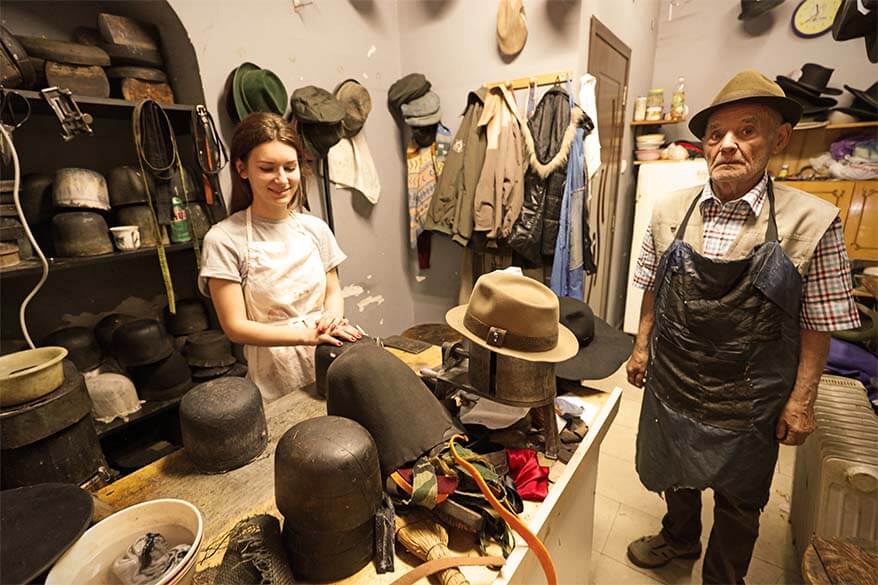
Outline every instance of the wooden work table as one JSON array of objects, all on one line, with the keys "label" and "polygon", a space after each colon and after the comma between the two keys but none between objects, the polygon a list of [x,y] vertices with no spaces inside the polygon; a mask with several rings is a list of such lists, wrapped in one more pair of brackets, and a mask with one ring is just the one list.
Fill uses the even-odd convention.
[{"label": "wooden work table", "polygon": [[[203,554],[240,520],[256,514],[269,513],[281,518],[274,504],[274,453],[277,442],[288,429],[300,421],[326,414],[325,401],[305,392],[295,392],[265,406],[270,441],[264,453],[248,465],[224,474],[210,475],[198,472],[183,450],[175,452],[100,490],[95,496],[114,511],[145,501],[160,498],[177,498],[189,501],[202,512],[204,519],[204,543],[198,565],[198,572],[220,564],[224,548],[208,559]],[[548,498],[542,503],[526,502],[523,517],[530,527],[544,542],[555,560],[559,583],[581,582],[587,578],[591,555],[594,502],[599,446],[618,410],[621,388],[610,392],[584,391],[583,396],[593,409],[588,432],[568,464],[553,462],[550,475],[552,482]],[[527,545],[518,536],[516,547],[500,572],[480,567],[465,567],[461,569],[472,583],[537,583],[545,581],[534,555],[528,553]],[[413,558],[401,552],[397,556],[395,573],[377,575],[371,563],[358,573],[341,582],[345,584],[389,584],[418,563]],[[434,346],[417,356],[389,349],[417,372],[424,367],[437,368],[441,363],[441,349]],[[468,535],[451,531],[451,548],[462,554],[477,554]]]}]

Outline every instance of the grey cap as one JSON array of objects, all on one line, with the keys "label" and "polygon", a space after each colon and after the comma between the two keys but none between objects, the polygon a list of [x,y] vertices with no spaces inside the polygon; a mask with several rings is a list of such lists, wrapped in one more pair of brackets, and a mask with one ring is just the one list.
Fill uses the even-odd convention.
[{"label": "grey cap", "polygon": [[438,123],[441,117],[439,96],[434,92],[431,91],[422,96],[402,105],[402,113],[406,124],[410,126],[425,126]]}]

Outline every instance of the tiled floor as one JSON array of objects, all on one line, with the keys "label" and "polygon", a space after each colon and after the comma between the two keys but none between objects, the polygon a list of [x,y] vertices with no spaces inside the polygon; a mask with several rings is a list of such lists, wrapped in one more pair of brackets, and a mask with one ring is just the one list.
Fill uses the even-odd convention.
[{"label": "tiled floor", "polygon": [[[665,508],[663,500],[642,486],[634,469],[635,443],[642,391],[628,384],[624,377],[624,368],[613,377],[614,384],[624,388],[620,410],[602,445],[598,472],[593,545],[594,549],[590,581],[594,585],[646,584],[661,583],[671,585],[701,583],[701,560],[693,561],[677,560],[655,571],[637,568],[626,557],[627,544],[635,539],[658,531]],[[794,448],[782,446],[772,488],[771,499],[760,519],[760,532],[746,581],[749,585],[774,584],[801,584],[801,580],[792,543],[791,527],[788,521],[794,457]],[[713,495],[707,492],[704,496],[702,541],[705,548],[712,523]]]}]

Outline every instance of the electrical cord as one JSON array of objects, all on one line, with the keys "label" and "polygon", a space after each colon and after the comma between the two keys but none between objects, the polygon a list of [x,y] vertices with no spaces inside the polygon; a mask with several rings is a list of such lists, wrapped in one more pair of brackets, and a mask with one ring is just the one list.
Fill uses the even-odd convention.
[{"label": "electrical cord", "polygon": [[31,231],[21,205],[19,192],[20,184],[20,165],[19,158],[10,134],[4,126],[0,123],[0,130],[4,139],[8,144],[11,153],[14,172],[13,179],[13,197],[16,210],[28,239],[39,258],[42,266],[42,275],[38,282],[22,302],[19,309],[19,320],[22,333],[27,343],[32,350],[36,347],[30,336],[27,328],[25,315],[27,306],[39,291],[47,280],[49,269],[48,262]]}]

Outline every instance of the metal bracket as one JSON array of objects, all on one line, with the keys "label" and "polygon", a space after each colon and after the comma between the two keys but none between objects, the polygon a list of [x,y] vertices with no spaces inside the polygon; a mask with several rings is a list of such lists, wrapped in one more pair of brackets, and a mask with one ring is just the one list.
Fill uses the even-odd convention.
[{"label": "metal bracket", "polygon": [[66,143],[80,134],[86,134],[91,135],[93,132],[90,126],[93,122],[92,115],[82,113],[75,101],[70,90],[51,86],[40,91],[41,95],[48,103],[54,112],[62,127],[62,138]]}]

